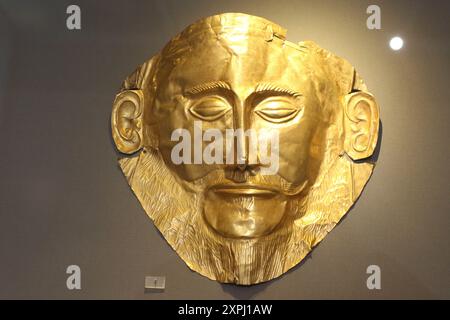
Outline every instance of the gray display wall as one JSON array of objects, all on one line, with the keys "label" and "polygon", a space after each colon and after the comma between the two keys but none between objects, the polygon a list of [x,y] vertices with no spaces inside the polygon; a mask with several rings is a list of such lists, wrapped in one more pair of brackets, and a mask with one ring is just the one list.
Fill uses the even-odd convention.
[{"label": "gray display wall", "polygon": [[[0,1],[0,127],[1,145],[0,168],[0,298],[65,298],[183,299],[248,298],[274,299],[339,298],[450,298],[449,158],[449,18],[450,6],[448,1],[233,1]],[[323,47],[349,60],[361,74],[380,105],[382,124],[382,142],[376,169],[360,199],[346,217],[302,263],[277,280],[249,287],[219,284],[189,270],[158,232],[129,188],[117,164],[118,155],[110,137],[110,115],[113,98],[123,79],[137,66],[153,55],[174,35],[199,18],[222,12],[242,12],[265,17],[287,28],[289,41],[313,40]],[[66,7],[76,3],[81,9],[81,30],[69,31],[66,26]],[[366,26],[367,8],[372,3],[381,7],[382,30],[369,30]],[[151,275],[166,276],[166,289],[162,292],[144,292],[144,278]],[[81,290],[68,290],[66,269],[70,264],[81,267]],[[381,290],[369,290],[366,285],[368,265],[378,265],[381,270]],[[404,48],[396,52],[389,49],[389,38],[399,34],[405,41]]]}]

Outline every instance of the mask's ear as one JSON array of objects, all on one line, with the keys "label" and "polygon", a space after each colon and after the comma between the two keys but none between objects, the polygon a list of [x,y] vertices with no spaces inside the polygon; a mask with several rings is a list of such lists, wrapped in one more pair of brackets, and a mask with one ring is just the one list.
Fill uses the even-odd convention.
[{"label": "mask's ear", "polygon": [[131,154],[136,152],[142,148],[143,144],[143,118],[144,96],[141,90],[126,90],[119,93],[116,97],[113,106],[111,121],[112,135],[117,148],[121,153]]},{"label": "mask's ear", "polygon": [[358,91],[345,95],[344,107],[345,113],[344,118],[345,134],[344,151],[354,160],[360,160],[371,156],[375,149],[378,137],[379,119],[379,108],[374,98],[370,93],[363,91]]}]

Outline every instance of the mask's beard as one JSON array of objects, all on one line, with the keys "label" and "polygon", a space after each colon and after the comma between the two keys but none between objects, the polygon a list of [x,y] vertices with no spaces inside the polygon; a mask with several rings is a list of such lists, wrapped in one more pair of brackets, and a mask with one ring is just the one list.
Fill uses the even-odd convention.
[{"label": "mask's beard", "polygon": [[[205,221],[202,212],[205,189],[209,186],[230,180],[223,169],[214,171],[200,179],[188,183],[167,167],[158,151],[148,149],[136,156],[120,160],[120,165],[130,185],[146,211],[165,238],[191,269],[219,282],[231,282],[241,284],[252,284],[269,280],[280,275],[300,262],[305,256],[333,227],[350,207],[359,195],[373,168],[371,164],[353,164],[344,157],[338,157],[328,172],[323,173],[324,180],[309,186],[296,196],[291,196],[287,204],[286,213],[280,226],[270,234],[252,239],[237,239],[222,237],[212,230]],[[285,192],[296,188],[285,184],[280,176],[247,175],[246,179],[250,182],[278,187]],[[362,181],[354,186],[352,182],[353,175]],[[252,205],[247,200],[240,204],[246,206]]]},{"label": "mask's beard", "polygon": [[[171,234],[176,242],[180,247],[176,249],[187,253],[190,261],[194,261],[201,269],[205,268],[202,273],[215,275],[219,281],[230,282],[230,277],[235,278],[231,282],[248,281],[242,279],[262,279],[269,276],[269,274],[281,272],[285,266],[279,263],[271,263],[277,270],[264,267],[269,256],[279,262],[288,260],[283,256],[289,253],[288,247],[295,218],[298,218],[301,214],[305,199],[298,196],[305,188],[306,182],[300,186],[296,186],[277,175],[250,174],[235,167],[229,167],[214,170],[201,178],[189,182],[180,178],[177,174],[164,166],[158,169],[160,175],[163,171],[169,173],[171,177],[163,178],[167,185],[170,180],[176,181],[177,186],[171,187],[171,191],[177,193],[177,199],[186,199],[185,203],[189,203],[189,208],[176,210],[185,217],[174,217],[175,221],[182,220],[188,228],[177,222],[177,231]],[[212,228],[205,219],[203,212],[205,203],[205,195],[208,189],[213,186],[228,183],[235,183],[238,175],[245,178],[237,181],[247,184],[270,187],[279,190],[281,194],[288,195],[286,213],[276,230],[266,235],[251,239],[247,238],[232,238],[222,235]],[[255,198],[251,197],[238,197],[229,200],[242,209],[249,209],[253,207]],[[261,275],[251,275],[258,270],[265,270]],[[154,197],[159,198],[161,194],[154,194]],[[172,204],[176,206],[181,202],[177,201]]]}]

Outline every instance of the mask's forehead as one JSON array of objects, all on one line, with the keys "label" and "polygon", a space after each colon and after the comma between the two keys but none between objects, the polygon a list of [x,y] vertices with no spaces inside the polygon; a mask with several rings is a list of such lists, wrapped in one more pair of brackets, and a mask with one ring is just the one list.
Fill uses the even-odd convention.
[{"label": "mask's forehead", "polygon": [[[201,29],[190,27],[170,42],[162,52],[162,59],[157,77],[160,92],[168,88],[173,95],[175,89],[182,90],[189,86],[193,86],[214,81],[224,81],[230,84],[238,94],[247,95],[258,83],[269,82],[290,87],[294,90],[301,91],[302,81],[307,79],[306,65],[307,54],[297,46],[284,41],[284,34],[276,33],[279,27],[261,18],[246,16],[231,16],[225,15],[219,20],[212,18],[211,24]],[[223,21],[229,18],[232,21]]]},{"label": "mask's forehead", "polygon": [[219,36],[207,35],[198,38],[189,44],[186,50],[168,63],[163,63],[158,74],[158,86],[170,86],[170,91],[177,85],[180,89],[214,81],[225,81],[237,92],[245,95],[247,91],[253,90],[256,84],[269,82],[289,87],[293,90],[299,91],[309,75],[308,71],[307,54],[299,50],[285,45],[283,41],[279,39],[267,41],[257,35],[245,34],[231,36],[227,34]]}]

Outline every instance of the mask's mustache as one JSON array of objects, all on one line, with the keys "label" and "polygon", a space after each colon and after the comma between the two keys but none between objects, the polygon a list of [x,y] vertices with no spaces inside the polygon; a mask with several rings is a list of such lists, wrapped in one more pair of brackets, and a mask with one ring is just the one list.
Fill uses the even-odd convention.
[{"label": "mask's mustache", "polygon": [[259,186],[264,186],[276,189],[282,193],[289,196],[298,195],[307,186],[307,181],[299,185],[290,182],[278,175],[265,175],[259,174],[257,170],[248,169],[242,170],[236,167],[228,167],[224,169],[217,169],[210,172],[205,176],[194,181],[193,182],[194,185],[200,187],[205,190],[216,185],[229,184],[244,184]]}]

